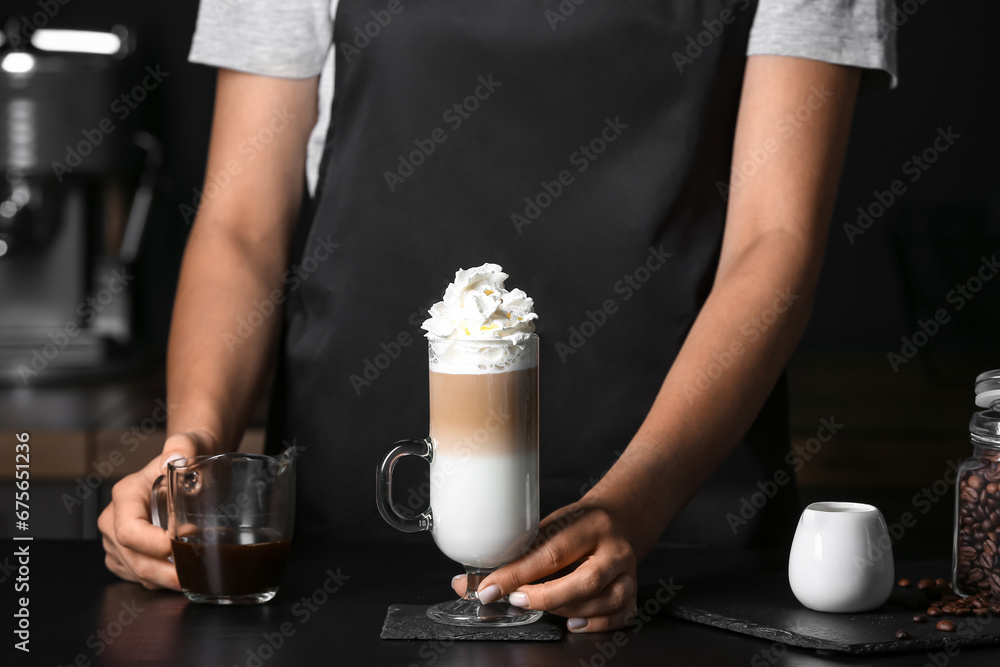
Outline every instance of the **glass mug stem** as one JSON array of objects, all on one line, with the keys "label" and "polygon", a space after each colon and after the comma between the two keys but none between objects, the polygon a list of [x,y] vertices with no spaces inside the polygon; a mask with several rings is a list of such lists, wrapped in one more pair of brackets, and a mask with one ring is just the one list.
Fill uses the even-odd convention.
[{"label": "glass mug stem", "polygon": [[478,601],[478,589],[483,580],[496,569],[495,568],[485,569],[465,566],[467,577],[467,589],[465,594],[462,599],[470,601]]},{"label": "glass mug stem", "polygon": [[385,521],[398,530],[408,533],[412,533],[432,530],[432,516],[430,508],[416,516],[408,516],[399,511],[392,499],[392,480],[394,467],[400,458],[409,455],[415,455],[430,463],[433,458],[433,448],[429,439],[422,440],[403,440],[396,442],[383,459],[377,470],[377,490],[376,499],[378,510]]}]

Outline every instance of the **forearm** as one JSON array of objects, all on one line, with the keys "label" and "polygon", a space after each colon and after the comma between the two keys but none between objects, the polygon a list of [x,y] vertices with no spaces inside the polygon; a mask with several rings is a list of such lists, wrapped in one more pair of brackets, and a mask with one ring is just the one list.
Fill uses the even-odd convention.
[{"label": "forearm", "polygon": [[[492,573],[479,586],[480,599],[487,603],[509,593],[511,604],[570,617],[567,625],[573,632],[598,632],[619,628],[633,621],[638,587],[636,567],[671,521],[744,436],[769,395],[806,325],[818,276],[860,75],[859,70],[811,60],[776,56],[748,57],[732,160],[741,167],[750,156],[767,155],[751,177],[732,187],[715,283],[675,359],[644,422],[612,469],[578,502],[554,512],[541,522],[537,545],[524,556]],[[566,568],[573,570],[547,581],[531,584]]]},{"label": "forearm", "polygon": [[[174,308],[167,359],[168,400],[171,408],[167,435],[203,429],[213,436],[198,445],[230,450],[235,449],[270,371],[281,328],[284,279],[288,266],[289,248],[304,189],[305,145],[316,118],[317,79],[276,79],[220,69],[207,174],[225,171],[233,174],[230,183],[202,201],[185,252]],[[266,130],[272,139],[247,156],[242,149]]]},{"label": "forearm", "polygon": [[[659,535],[744,436],[764,404],[791,355],[808,321],[846,144],[859,76],[858,70],[800,59],[756,56],[748,63],[734,149],[734,165],[740,165],[758,147],[771,145],[783,119],[807,107],[811,118],[781,143],[750,179],[731,191],[721,257],[713,288],[676,358],[646,419],[620,459],[589,495],[591,499],[621,507],[646,507],[635,525],[626,527],[637,553],[643,554],[654,544]],[[811,104],[815,89],[829,93],[818,105]]]},{"label": "forearm", "polygon": [[[260,246],[249,247],[220,225],[213,224],[196,225],[185,256],[177,292],[169,344],[167,366],[168,405],[172,406],[167,434],[203,429],[210,432],[219,446],[226,450],[235,449],[269,372],[281,326],[282,276],[288,259],[283,254]],[[256,328],[248,323],[257,321],[254,303],[271,305],[273,309]]]},{"label": "forearm", "polygon": [[794,350],[808,320],[816,278],[812,267],[787,264],[788,255],[794,255],[795,240],[775,238],[751,247],[720,275],[664,382],[646,419],[619,460],[592,493],[621,506],[643,507],[648,524],[637,527],[634,538],[637,553],[643,554],[656,542],[658,536],[736,446],[755,419]]}]

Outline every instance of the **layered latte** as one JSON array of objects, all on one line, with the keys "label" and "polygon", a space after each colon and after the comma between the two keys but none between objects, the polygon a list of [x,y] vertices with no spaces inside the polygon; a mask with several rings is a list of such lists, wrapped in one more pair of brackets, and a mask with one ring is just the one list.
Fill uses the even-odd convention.
[{"label": "layered latte", "polygon": [[443,300],[431,308],[431,317],[423,326],[428,331],[430,391],[430,435],[434,448],[430,466],[432,533],[439,548],[453,560],[477,568],[495,568],[521,556],[534,543],[539,521],[538,476],[538,340],[533,331],[533,302],[523,291],[504,289],[505,273],[494,263],[457,273]]}]

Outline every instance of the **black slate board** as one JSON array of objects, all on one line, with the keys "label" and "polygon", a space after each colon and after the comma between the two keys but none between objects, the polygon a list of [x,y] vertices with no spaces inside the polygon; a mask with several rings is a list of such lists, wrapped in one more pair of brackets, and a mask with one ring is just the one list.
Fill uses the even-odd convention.
[{"label": "black slate board", "polygon": [[[895,588],[889,601],[877,610],[858,614],[835,614],[812,611],[800,604],[791,591],[785,572],[751,576],[694,580],[682,583],[683,587],[664,609],[671,616],[797,647],[852,654],[869,654],[938,649],[948,644],[959,647],[1000,643],[1000,618],[946,617],[957,624],[956,632],[947,633],[935,629],[936,619],[929,617],[924,624],[913,623],[912,616],[927,609],[927,598],[914,588]],[[902,628],[912,636],[906,640],[895,640],[895,632]]]},{"label": "black slate board", "polygon": [[433,621],[426,616],[427,605],[412,605],[394,604],[389,607],[380,636],[381,639],[423,640],[494,641],[560,641],[563,636],[563,622],[547,614],[533,624],[506,628],[466,628],[441,624]]}]

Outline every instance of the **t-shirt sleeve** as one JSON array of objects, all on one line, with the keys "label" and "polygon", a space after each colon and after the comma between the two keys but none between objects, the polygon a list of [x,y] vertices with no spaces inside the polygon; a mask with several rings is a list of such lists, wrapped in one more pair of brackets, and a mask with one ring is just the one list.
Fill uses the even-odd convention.
[{"label": "t-shirt sleeve", "polygon": [[189,60],[198,63],[274,77],[303,78],[314,76],[321,72],[326,55],[331,45],[333,25],[330,13],[330,0],[201,0]]},{"label": "t-shirt sleeve", "polygon": [[891,0],[760,0],[750,33],[747,55],[779,55],[800,57],[862,68],[861,92],[869,92],[896,87],[898,78],[896,55],[896,26],[890,13],[894,8]]}]

